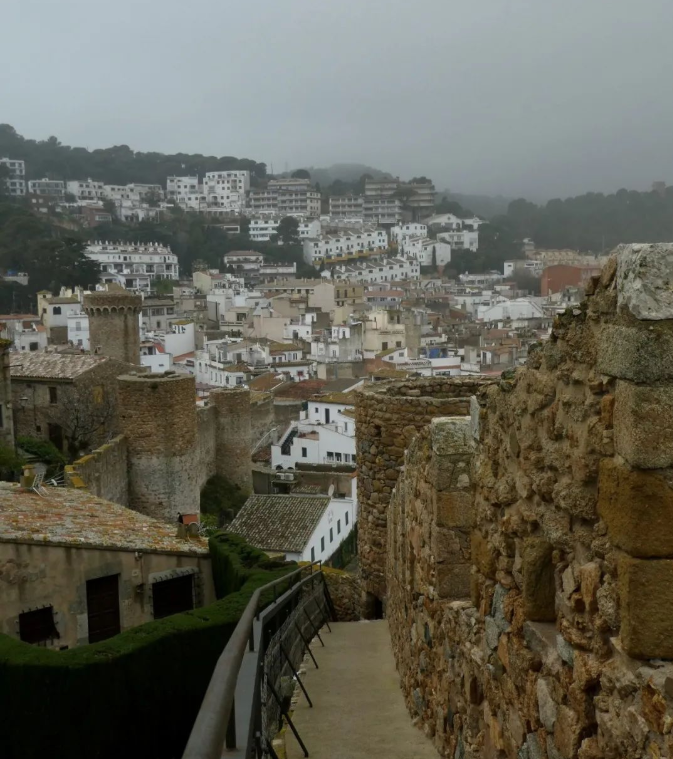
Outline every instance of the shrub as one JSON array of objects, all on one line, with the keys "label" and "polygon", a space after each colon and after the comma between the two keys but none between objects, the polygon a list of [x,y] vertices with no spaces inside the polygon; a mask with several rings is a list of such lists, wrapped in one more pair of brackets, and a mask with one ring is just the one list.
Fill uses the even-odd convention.
[{"label": "shrub", "polygon": [[56,466],[64,466],[67,462],[65,455],[50,441],[24,436],[18,436],[17,441],[18,447],[30,455],[34,456],[47,465]]}]

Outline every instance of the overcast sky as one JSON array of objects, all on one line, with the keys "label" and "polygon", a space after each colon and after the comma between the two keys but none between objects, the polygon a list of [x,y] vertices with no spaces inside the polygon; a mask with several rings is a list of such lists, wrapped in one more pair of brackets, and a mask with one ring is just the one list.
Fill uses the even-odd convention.
[{"label": "overcast sky", "polygon": [[54,133],[63,143],[92,148],[125,143],[137,150],[180,151],[246,157],[268,162],[276,171],[310,165],[325,166],[335,162],[363,162],[405,177],[424,174],[454,191],[546,197],[628,188],[645,189],[657,178],[673,185],[673,0],[112,0],[2,0],[0,11],[0,118],[28,137],[43,139]]}]

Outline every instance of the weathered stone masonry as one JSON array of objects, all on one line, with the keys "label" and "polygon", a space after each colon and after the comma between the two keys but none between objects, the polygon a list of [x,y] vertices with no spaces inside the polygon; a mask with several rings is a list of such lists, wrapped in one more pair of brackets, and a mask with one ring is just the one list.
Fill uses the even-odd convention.
[{"label": "weathered stone masonry", "polygon": [[484,384],[484,380],[476,378],[437,378],[407,381],[382,382],[357,393],[356,404],[359,521],[358,550],[364,590],[380,600],[385,599],[386,589],[385,575],[388,505],[404,459],[405,450],[415,435],[435,417],[468,414],[470,397]]},{"label": "weathered stone masonry", "polygon": [[212,390],[208,406],[196,409],[195,377],[170,373],[163,374],[132,374],[118,378],[121,435],[75,463],[67,472],[70,486],[86,487],[95,494],[172,524],[180,514],[198,513],[201,490],[209,478],[217,473],[223,474],[247,491],[251,488],[250,432],[251,426],[250,392],[244,388]]},{"label": "weathered stone masonry", "polygon": [[130,364],[137,365],[140,360],[140,337],[139,320],[142,307],[142,296],[120,289],[87,293],[84,297],[83,309],[89,317],[90,339],[91,351],[100,353]]},{"label": "weathered stone masonry", "polygon": [[624,246],[590,287],[586,303],[556,320],[552,339],[532,354],[527,365],[477,393],[473,419],[439,419],[413,439],[388,510],[387,613],[404,692],[410,709],[444,756],[468,759],[600,759],[673,756],[673,662],[673,593],[673,291],[669,284],[673,269],[673,245]]}]

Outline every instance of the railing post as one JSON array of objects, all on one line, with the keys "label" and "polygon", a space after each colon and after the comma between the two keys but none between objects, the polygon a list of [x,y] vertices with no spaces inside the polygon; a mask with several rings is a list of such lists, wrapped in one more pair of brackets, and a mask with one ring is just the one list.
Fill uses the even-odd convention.
[{"label": "railing post", "polygon": [[236,749],[236,734],[235,711],[235,699],[233,699],[227,727],[225,743],[227,749]]}]

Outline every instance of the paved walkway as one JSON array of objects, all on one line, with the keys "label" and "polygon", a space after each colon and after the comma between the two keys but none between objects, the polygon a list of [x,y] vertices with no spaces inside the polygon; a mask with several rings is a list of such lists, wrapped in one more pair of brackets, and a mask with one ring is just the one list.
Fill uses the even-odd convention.
[{"label": "paved walkway", "polygon": [[[332,623],[332,634],[325,627],[321,632],[326,648],[316,639],[311,647],[319,666],[318,671],[308,661],[306,675],[303,679],[314,706],[310,708],[302,695],[292,718],[310,754],[310,759],[438,759],[438,754],[421,730],[413,725],[402,695],[390,643],[387,621]],[[287,734],[287,759],[303,759],[303,753],[289,729]]]}]

